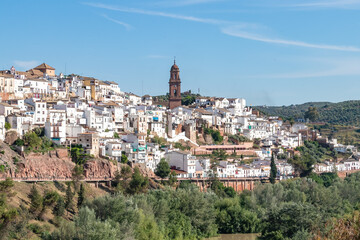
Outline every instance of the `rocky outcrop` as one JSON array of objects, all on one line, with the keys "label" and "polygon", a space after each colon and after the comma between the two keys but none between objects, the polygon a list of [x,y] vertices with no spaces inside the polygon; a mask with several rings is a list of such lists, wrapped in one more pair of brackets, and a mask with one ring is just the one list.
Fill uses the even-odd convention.
[{"label": "rocky outcrop", "polygon": [[[18,164],[16,172],[12,174],[12,177],[19,178],[52,178],[56,179],[67,178],[71,178],[73,169],[75,165],[67,155],[67,149],[58,149],[58,150],[50,152],[46,154],[36,153],[31,153],[25,156],[24,160]],[[59,158],[56,152],[60,152],[61,156],[64,150],[66,151],[66,156]]]},{"label": "rocky outcrop", "polygon": [[[34,153],[27,155],[22,163],[18,164],[17,172],[12,174],[11,176],[17,178],[36,178],[57,179],[59,180],[64,179],[68,179],[72,177],[72,171],[75,165],[68,156],[59,158],[59,156],[63,156],[63,151],[56,151],[56,153],[52,152],[48,154],[43,155]],[[84,174],[85,178],[98,178],[96,179],[110,178],[114,177],[117,167],[111,162],[107,160],[101,159],[93,159],[95,160],[90,160],[84,164]]]},{"label": "rocky outcrop", "polygon": [[5,138],[4,142],[10,145],[14,145],[12,144],[18,139],[18,135],[16,131],[7,131],[5,135]]},{"label": "rocky outcrop", "polygon": [[205,134],[205,141],[207,145],[210,145],[214,143],[213,140],[212,136],[209,134]]},{"label": "rocky outcrop", "polygon": [[145,164],[134,164],[134,168],[137,167],[139,168],[140,172],[143,176],[145,176],[149,178],[154,178],[155,176],[154,172],[145,166]]},{"label": "rocky outcrop", "polygon": [[[31,153],[23,157],[12,151],[8,145],[0,142],[0,166],[2,165],[6,166],[5,172],[0,172],[0,178],[10,177],[19,179],[60,180],[71,179],[73,170],[75,166],[68,154],[68,149],[57,149],[44,154],[40,153]],[[84,174],[86,178],[96,178],[101,179],[114,177],[117,167],[110,161],[103,159],[93,159],[84,164]]]},{"label": "rocky outcrop", "polygon": [[115,165],[110,161],[102,159],[94,159],[96,160],[91,160],[87,161],[84,165],[84,174],[85,178],[113,178],[115,175],[116,170],[117,172],[117,166]]},{"label": "rocky outcrop", "polygon": [[1,141],[0,142],[0,178],[6,177],[10,177],[12,172],[13,174],[16,170],[16,164],[23,161],[23,158],[11,149],[8,145]]},{"label": "rocky outcrop", "polygon": [[67,158],[69,156],[68,151],[67,149],[57,149],[55,152],[56,156],[59,158]]}]

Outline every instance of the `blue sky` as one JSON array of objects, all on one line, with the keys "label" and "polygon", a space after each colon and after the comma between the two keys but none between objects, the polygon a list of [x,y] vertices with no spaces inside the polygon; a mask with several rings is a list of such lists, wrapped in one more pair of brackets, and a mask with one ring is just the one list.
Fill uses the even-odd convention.
[{"label": "blue sky", "polygon": [[360,79],[360,0],[184,0],[113,0],[85,1],[67,0],[58,1],[38,0],[1,0],[0,28],[1,45],[0,68],[8,69],[13,65],[19,70],[26,70],[44,62],[56,68],[56,72],[74,73],[118,82],[122,90],[135,93],[156,95],[165,94],[168,90],[169,71],[175,55],[181,72],[182,86],[183,91],[190,89],[207,96],[245,97],[249,105],[284,105],[315,101],[330,101],[334,102],[352,99],[359,99]]}]

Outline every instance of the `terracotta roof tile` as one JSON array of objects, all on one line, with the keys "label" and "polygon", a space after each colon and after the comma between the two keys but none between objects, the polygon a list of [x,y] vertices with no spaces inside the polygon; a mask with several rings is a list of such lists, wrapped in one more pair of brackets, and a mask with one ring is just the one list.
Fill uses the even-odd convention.
[{"label": "terracotta roof tile", "polygon": [[43,63],[38,66],[33,69],[36,69],[38,70],[43,69],[47,69],[54,70],[56,69],[52,67],[45,63]]}]

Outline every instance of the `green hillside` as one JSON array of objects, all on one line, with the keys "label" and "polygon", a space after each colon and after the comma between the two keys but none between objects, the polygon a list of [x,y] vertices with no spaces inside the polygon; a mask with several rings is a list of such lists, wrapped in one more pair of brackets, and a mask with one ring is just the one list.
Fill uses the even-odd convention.
[{"label": "green hillside", "polygon": [[284,118],[292,118],[296,119],[303,118],[305,113],[309,107],[316,107],[319,114],[317,121],[320,122],[325,122],[333,124],[355,125],[359,125],[360,115],[360,100],[351,100],[337,103],[325,102],[310,102],[302,104],[297,105],[283,106],[259,106],[253,107],[266,115],[273,116],[280,116]]}]

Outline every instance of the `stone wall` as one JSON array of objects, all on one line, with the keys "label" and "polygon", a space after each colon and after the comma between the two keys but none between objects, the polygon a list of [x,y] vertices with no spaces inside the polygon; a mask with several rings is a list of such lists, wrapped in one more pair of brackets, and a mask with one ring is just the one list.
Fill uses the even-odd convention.
[{"label": "stone wall", "polygon": [[[245,190],[253,190],[255,187],[257,182],[261,182],[258,180],[246,179],[242,179],[238,178],[240,179],[219,179],[220,183],[221,181],[225,187],[232,187],[237,192],[241,192]],[[210,181],[206,180],[202,180],[192,179],[191,182],[199,187],[200,191],[205,191],[205,193],[210,186]]]}]

